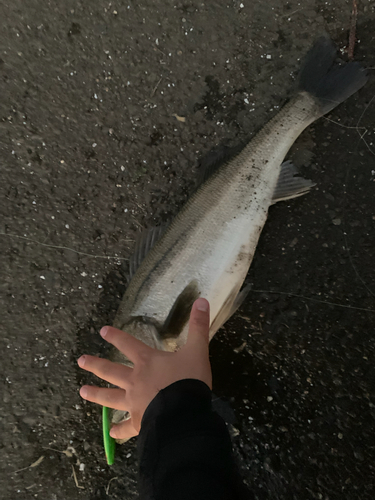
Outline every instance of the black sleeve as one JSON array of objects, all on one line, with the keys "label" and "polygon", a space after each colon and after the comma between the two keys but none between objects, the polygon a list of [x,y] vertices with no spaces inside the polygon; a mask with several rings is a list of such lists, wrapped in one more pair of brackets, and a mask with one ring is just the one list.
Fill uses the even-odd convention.
[{"label": "black sleeve", "polygon": [[189,379],[177,382],[160,391],[148,407],[143,417],[138,442],[139,466],[139,491],[141,500],[240,500],[252,498],[242,482],[234,462],[230,438],[225,423],[217,413],[211,409],[211,392],[207,385],[200,381]]}]

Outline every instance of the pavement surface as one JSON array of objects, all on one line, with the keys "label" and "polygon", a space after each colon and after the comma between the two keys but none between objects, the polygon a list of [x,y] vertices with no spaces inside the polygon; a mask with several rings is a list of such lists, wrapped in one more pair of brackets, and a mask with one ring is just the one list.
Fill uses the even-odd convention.
[{"label": "pavement surface", "polygon": [[[3,500],[136,499],[136,440],[119,447],[115,466],[107,467],[102,450],[100,409],[79,399],[78,386],[92,380],[77,368],[76,359],[84,353],[107,355],[98,329],[112,321],[126,286],[127,262],[140,229],[167,221],[177,213],[195,186],[200,159],[217,147],[233,146],[250,138],[293,94],[301,59],[321,33],[329,33],[346,59],[353,2],[343,0],[267,1],[112,1],[14,1],[0,3],[0,176],[0,353],[0,495]],[[374,331],[375,309],[375,158],[374,1],[359,0],[354,58],[370,68],[367,86],[309,128],[299,138],[288,155],[303,174],[318,184],[307,196],[272,206],[247,281],[253,289],[238,313],[222,329],[211,343],[215,404],[228,423],[241,473],[257,499],[304,500],[373,499],[375,495],[375,342]]]}]

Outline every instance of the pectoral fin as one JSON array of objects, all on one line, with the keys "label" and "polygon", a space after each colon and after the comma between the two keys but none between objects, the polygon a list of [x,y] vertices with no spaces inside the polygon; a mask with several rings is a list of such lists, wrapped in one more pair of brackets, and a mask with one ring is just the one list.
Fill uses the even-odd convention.
[{"label": "pectoral fin", "polygon": [[169,339],[178,337],[181,333],[188,322],[193,304],[200,295],[200,293],[197,280],[192,280],[179,295],[176,300],[161,330],[161,337]]}]

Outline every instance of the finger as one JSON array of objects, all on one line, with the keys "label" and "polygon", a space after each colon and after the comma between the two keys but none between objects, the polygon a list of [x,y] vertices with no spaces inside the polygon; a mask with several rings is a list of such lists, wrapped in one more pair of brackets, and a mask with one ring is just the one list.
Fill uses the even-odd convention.
[{"label": "finger", "polygon": [[100,334],[105,340],[113,345],[121,352],[126,356],[134,363],[139,359],[140,353],[144,353],[153,349],[144,343],[131,335],[118,329],[108,326],[106,326],[101,329]]},{"label": "finger", "polygon": [[124,421],[118,424],[113,425],[110,431],[110,436],[114,438],[115,439],[129,439],[139,434],[139,431],[136,430],[133,425],[132,419],[131,418],[129,419]]},{"label": "finger", "polygon": [[77,362],[81,368],[92,373],[102,379],[112,384],[120,387],[124,387],[128,378],[132,373],[132,368],[120,364],[114,363],[108,360],[94,356],[84,355],[79,358]]},{"label": "finger", "polygon": [[126,391],[122,389],[108,388],[103,388],[92,386],[84,385],[86,386],[81,387],[80,392],[81,397],[86,400],[95,403],[111,408],[123,411],[127,411],[125,400]]},{"label": "finger", "polygon": [[204,343],[208,345],[209,339],[209,329],[210,321],[209,302],[203,298],[199,298],[194,302],[191,313],[189,323],[188,343],[192,343],[194,341],[204,341]]}]

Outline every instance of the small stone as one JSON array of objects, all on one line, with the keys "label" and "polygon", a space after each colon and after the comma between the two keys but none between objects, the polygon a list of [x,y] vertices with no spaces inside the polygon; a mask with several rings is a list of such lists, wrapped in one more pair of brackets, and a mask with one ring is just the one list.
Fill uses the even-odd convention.
[{"label": "small stone", "polygon": [[36,422],[36,418],[29,416],[27,416],[23,418],[22,421],[26,424],[30,426],[36,425],[35,424]]},{"label": "small stone", "polygon": [[336,218],[332,220],[332,223],[337,226],[339,226],[341,224],[341,220],[340,218]]},{"label": "small stone", "polygon": [[232,438],[233,438],[239,435],[240,433],[239,429],[238,429],[232,425],[229,426],[229,431]]}]

